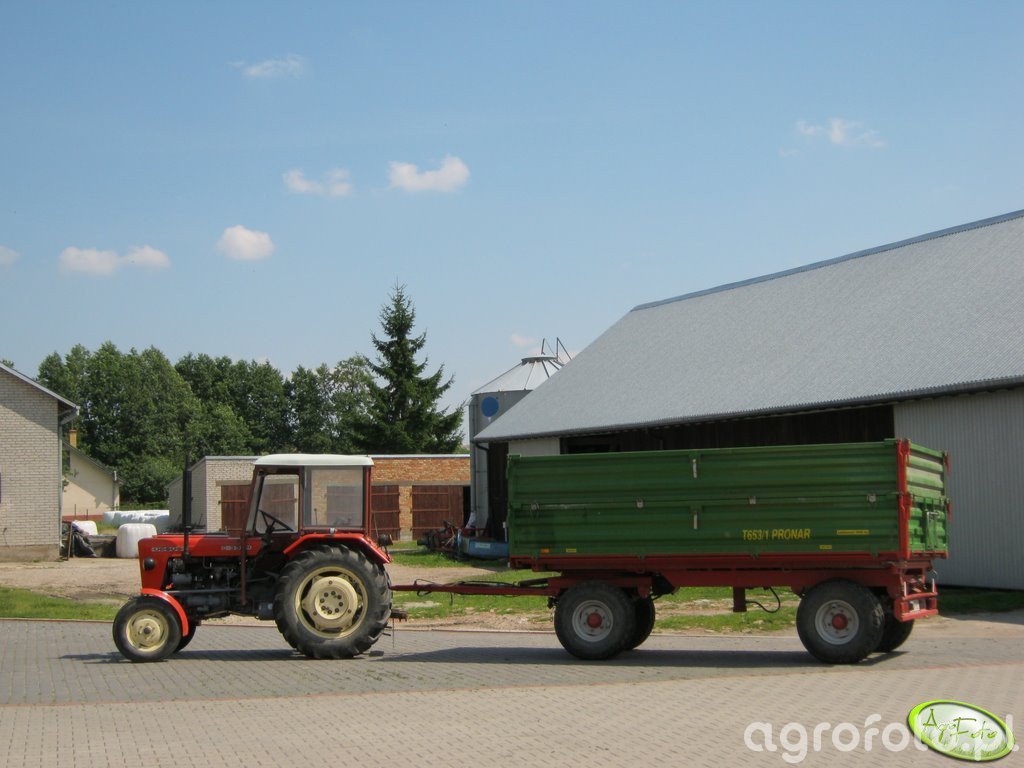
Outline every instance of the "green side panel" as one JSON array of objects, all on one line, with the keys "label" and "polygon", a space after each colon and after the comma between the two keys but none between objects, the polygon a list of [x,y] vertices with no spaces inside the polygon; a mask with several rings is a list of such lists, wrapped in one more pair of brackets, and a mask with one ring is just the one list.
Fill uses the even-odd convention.
[{"label": "green side panel", "polygon": [[[789,553],[898,552],[900,541],[897,441],[873,443],[574,455],[509,458],[509,544],[512,557],[535,557],[542,554],[613,555],[691,555]],[[944,464],[942,454],[914,446],[906,477],[913,501],[909,536],[913,550],[945,550]]]},{"label": "green side panel", "polygon": [[948,551],[947,529],[948,504],[945,495],[946,461],[942,453],[912,444],[907,469],[907,486],[912,498],[912,505],[909,526],[910,550],[915,551]]}]

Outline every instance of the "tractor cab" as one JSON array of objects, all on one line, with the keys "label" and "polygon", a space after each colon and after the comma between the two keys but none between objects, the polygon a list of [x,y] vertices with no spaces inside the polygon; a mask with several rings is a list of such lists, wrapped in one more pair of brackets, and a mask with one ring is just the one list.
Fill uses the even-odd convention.
[{"label": "tractor cab", "polygon": [[279,454],[262,457],[256,461],[251,491],[251,503],[246,529],[247,533],[263,536],[269,546],[277,534],[294,534],[351,532],[366,534],[370,528],[368,517],[372,459],[364,456]]}]

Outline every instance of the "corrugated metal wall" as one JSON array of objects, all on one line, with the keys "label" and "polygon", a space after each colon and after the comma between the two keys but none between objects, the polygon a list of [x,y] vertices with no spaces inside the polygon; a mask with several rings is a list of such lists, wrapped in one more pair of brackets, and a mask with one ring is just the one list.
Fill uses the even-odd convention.
[{"label": "corrugated metal wall", "polygon": [[904,403],[895,406],[895,433],[926,446],[948,451],[952,459],[947,491],[953,503],[953,516],[949,528],[950,560],[935,562],[940,584],[1024,589],[1024,389]]}]

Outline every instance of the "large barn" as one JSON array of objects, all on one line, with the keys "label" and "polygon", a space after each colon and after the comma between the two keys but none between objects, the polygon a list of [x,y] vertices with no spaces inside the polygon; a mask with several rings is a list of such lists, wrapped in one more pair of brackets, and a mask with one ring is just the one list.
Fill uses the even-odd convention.
[{"label": "large barn", "polygon": [[511,453],[551,455],[561,453],[869,441],[899,436],[951,453],[952,467],[949,490],[953,503],[950,559],[937,565],[941,583],[1024,589],[1024,310],[1024,210],[778,273],[635,307],[554,376],[476,436],[494,458]]}]

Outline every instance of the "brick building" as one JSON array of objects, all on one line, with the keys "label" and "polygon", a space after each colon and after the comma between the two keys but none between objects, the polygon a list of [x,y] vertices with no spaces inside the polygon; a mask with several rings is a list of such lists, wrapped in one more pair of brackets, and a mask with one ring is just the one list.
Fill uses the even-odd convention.
[{"label": "brick building", "polygon": [[[377,455],[370,457],[374,460],[371,502],[375,532],[389,533],[396,539],[415,539],[446,521],[462,525],[468,517],[470,474],[468,453],[447,455]],[[248,491],[255,457],[226,457],[208,456],[192,465],[192,517],[196,525],[211,531],[242,527],[248,509]],[[168,504],[173,525],[181,523],[181,478],[177,478],[168,486]]]},{"label": "brick building", "polygon": [[62,467],[61,426],[77,414],[76,406],[28,377],[0,363],[0,560],[52,559],[58,557],[60,546]]}]

